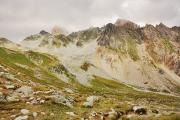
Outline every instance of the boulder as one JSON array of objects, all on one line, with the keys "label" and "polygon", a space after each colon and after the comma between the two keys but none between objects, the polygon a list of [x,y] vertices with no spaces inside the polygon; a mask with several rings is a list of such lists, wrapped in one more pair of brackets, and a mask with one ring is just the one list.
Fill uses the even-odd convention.
[{"label": "boulder", "polygon": [[4,87],[7,89],[14,89],[16,87],[13,85],[5,85]]},{"label": "boulder", "polygon": [[17,78],[13,77],[15,76],[11,74],[6,72],[0,72],[0,76],[1,76],[9,80],[13,80]]},{"label": "boulder", "polygon": [[116,120],[120,118],[122,115],[121,113],[116,111],[113,109],[111,109],[111,111],[105,114],[106,117],[112,120]]},{"label": "boulder", "polygon": [[19,116],[14,119],[16,120],[27,120],[28,118],[28,116],[26,115],[24,116]]},{"label": "boulder", "polygon": [[83,106],[86,107],[93,107],[94,102],[99,100],[97,96],[89,96],[88,98],[87,96],[86,102],[83,103]]},{"label": "boulder", "polygon": [[33,112],[32,114],[34,118],[36,118],[38,114],[36,113],[38,112]]},{"label": "boulder", "polygon": [[137,115],[142,115],[147,114],[147,109],[145,107],[141,106],[134,106],[133,109],[134,113],[139,114]]},{"label": "boulder", "polygon": [[7,96],[6,99],[8,102],[16,102],[21,101],[17,98],[19,97],[13,94],[11,96]]},{"label": "boulder", "polygon": [[16,90],[16,93],[20,94],[22,97],[29,97],[33,95],[33,91],[31,87],[27,86],[24,86],[20,87],[20,88]]},{"label": "boulder", "polygon": [[63,104],[64,105],[72,108],[73,107],[74,99],[70,97],[66,97],[60,94],[55,94],[57,95],[52,95],[51,97],[54,102],[55,103],[59,104]]},{"label": "boulder", "polygon": [[25,109],[21,109],[21,113],[24,114],[24,115],[29,113],[29,110]]},{"label": "boulder", "polygon": [[71,116],[75,116],[77,115],[73,112],[66,112],[66,114]]}]

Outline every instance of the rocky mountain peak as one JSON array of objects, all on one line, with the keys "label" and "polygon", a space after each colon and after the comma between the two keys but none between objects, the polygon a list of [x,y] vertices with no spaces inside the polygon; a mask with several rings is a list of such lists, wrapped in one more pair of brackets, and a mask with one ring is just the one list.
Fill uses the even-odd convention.
[{"label": "rocky mountain peak", "polygon": [[55,35],[61,34],[62,31],[60,27],[56,25],[52,28],[51,32],[54,36]]},{"label": "rocky mountain peak", "polygon": [[115,33],[117,29],[115,25],[111,23],[109,23],[105,26],[104,33],[104,34],[108,34]]},{"label": "rocky mountain peak", "polygon": [[7,43],[11,43],[11,41],[5,38],[0,38],[0,44]]},{"label": "rocky mountain peak", "polygon": [[156,27],[163,28],[168,28],[166,25],[161,22],[158,26],[157,24]]},{"label": "rocky mountain peak", "polygon": [[44,35],[49,34],[47,31],[43,30],[41,30],[39,34]]},{"label": "rocky mountain peak", "polygon": [[136,29],[140,27],[136,24],[128,20],[122,19],[117,19],[115,23],[115,25],[119,27],[123,27],[131,29]]}]

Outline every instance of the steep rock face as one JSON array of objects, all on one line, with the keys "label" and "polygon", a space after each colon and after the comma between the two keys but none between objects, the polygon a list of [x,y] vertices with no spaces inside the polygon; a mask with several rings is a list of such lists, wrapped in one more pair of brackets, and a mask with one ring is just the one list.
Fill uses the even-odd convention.
[{"label": "steep rock face", "polygon": [[69,38],[73,40],[71,41],[74,41],[75,42],[77,46],[82,46],[84,43],[89,42],[95,39],[97,39],[101,32],[101,29],[97,27],[92,27],[86,30],[83,30],[78,32],[74,32],[68,35]]},{"label": "steep rock face", "polygon": [[168,68],[172,70],[179,76],[179,63],[178,61],[180,60],[179,53],[179,45],[180,45],[177,41],[179,35],[178,30],[174,30],[169,28],[163,24],[161,23],[155,27],[151,25],[147,25],[142,29],[143,37],[144,35],[144,40],[146,43],[146,48],[149,54],[156,62],[165,64]]},{"label": "steep rock face", "polygon": [[127,23],[123,25],[118,26],[111,23],[108,24],[104,27],[102,32],[100,36],[97,41],[98,41],[98,45],[103,46],[109,47],[115,49],[121,48],[125,45],[126,41],[131,40],[133,40],[138,43],[141,43],[142,39],[141,38],[140,30],[139,28],[135,29],[135,28],[132,29],[129,25],[129,23]]}]

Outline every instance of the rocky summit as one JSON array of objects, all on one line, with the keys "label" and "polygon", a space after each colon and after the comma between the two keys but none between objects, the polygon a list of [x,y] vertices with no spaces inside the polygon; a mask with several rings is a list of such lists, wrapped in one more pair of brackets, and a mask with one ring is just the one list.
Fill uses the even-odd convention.
[{"label": "rocky summit", "polygon": [[155,26],[148,24],[143,27],[141,27],[135,23],[128,20],[119,19],[114,23],[108,23],[101,27],[92,27],[87,29],[65,34],[63,29],[56,26],[49,32],[43,30],[36,34],[27,36],[20,44],[16,44],[5,38],[0,38],[0,119],[3,120],[91,120],[180,120],[180,27],[176,26],[170,28],[162,23]]}]

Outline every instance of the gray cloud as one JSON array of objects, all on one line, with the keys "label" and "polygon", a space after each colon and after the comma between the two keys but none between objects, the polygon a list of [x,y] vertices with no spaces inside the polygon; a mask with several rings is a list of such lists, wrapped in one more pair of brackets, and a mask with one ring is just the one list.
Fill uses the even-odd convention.
[{"label": "gray cloud", "polygon": [[28,35],[36,33],[43,29],[50,31],[54,25],[58,25],[63,27],[70,31],[74,31],[87,28],[91,26],[101,26],[109,22],[114,22],[118,18],[128,19],[142,25],[146,23],[154,24],[158,24],[159,22],[163,22],[169,26],[180,25],[180,0],[0,0],[0,36],[8,38],[15,41],[19,41]]}]

